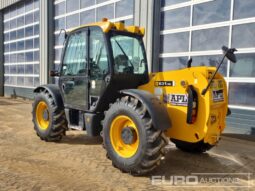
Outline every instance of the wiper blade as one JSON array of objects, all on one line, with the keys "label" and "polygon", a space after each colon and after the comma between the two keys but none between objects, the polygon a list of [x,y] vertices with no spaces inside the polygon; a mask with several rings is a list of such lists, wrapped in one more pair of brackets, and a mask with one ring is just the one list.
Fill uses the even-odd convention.
[{"label": "wiper blade", "polygon": [[133,64],[129,58],[126,53],[123,49],[119,43],[115,38],[114,40],[117,44],[124,55],[128,60],[134,70],[134,65]]}]

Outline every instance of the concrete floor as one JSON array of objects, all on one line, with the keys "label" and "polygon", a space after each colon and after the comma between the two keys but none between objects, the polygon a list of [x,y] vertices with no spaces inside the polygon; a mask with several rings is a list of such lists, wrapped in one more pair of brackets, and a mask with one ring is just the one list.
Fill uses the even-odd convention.
[{"label": "concrete floor", "polygon": [[[190,154],[177,150],[173,144],[167,145],[168,152],[165,159],[162,164],[157,170],[146,176],[136,177],[121,172],[112,166],[110,161],[105,156],[105,151],[101,145],[102,141],[101,138],[92,138],[87,136],[82,132],[74,131],[68,132],[66,137],[59,143],[49,143],[41,141],[35,134],[31,120],[31,102],[22,100],[13,100],[5,98],[0,98],[0,191],[11,190],[69,190],[155,190],[204,190],[206,185],[206,190],[255,190],[254,184],[255,162],[255,142],[231,138],[223,136],[218,146],[204,154]],[[187,183],[174,186],[170,180],[185,175],[185,179],[191,176],[199,177],[199,181],[204,180],[209,177],[220,178],[237,178],[238,182],[230,184],[226,182],[218,184],[201,182],[194,186]],[[191,173],[203,173],[198,176]],[[212,176],[206,173],[217,173]],[[248,181],[247,173],[251,173]],[[151,183],[154,176],[154,184]],[[161,180],[165,177],[165,182]]]}]

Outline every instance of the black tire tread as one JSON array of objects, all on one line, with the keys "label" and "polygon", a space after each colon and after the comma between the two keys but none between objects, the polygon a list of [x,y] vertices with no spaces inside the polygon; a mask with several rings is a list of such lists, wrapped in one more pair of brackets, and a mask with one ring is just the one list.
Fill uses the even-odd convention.
[{"label": "black tire tread", "polygon": [[[105,120],[111,113],[112,108],[117,107],[120,105],[127,107],[128,107],[134,111],[139,117],[142,122],[143,122],[146,133],[147,146],[143,157],[140,163],[130,169],[126,170],[125,165],[123,166],[119,166],[113,162],[115,161],[113,160],[112,160],[109,154],[107,154],[115,167],[119,168],[122,172],[126,172],[130,173],[134,175],[140,175],[145,174],[151,171],[157,167],[160,163],[162,157],[164,157],[164,153],[163,150],[167,143],[168,143],[167,139],[164,135],[164,133],[160,130],[155,129],[152,123],[152,120],[145,106],[137,99],[130,96],[125,96],[120,99],[116,99],[118,100],[113,104],[110,104],[109,110],[105,113]],[[104,128],[108,128],[105,125],[104,120],[102,123]]]},{"label": "black tire tread", "polygon": [[33,113],[33,118],[32,120],[34,124],[34,129],[36,132],[37,136],[39,136],[41,140],[43,140],[47,142],[53,142],[60,141],[65,133],[65,132],[67,129],[67,122],[63,106],[59,106],[55,103],[54,99],[50,93],[46,90],[43,90],[35,95],[35,97],[38,96],[43,97],[47,100],[43,100],[46,101],[48,104],[48,106],[52,113],[52,125],[48,128],[50,128],[49,133],[45,136],[40,135],[40,132],[38,132],[37,124],[36,120],[34,116],[35,116],[36,108],[37,106],[35,102],[32,104],[33,110],[32,115]]}]

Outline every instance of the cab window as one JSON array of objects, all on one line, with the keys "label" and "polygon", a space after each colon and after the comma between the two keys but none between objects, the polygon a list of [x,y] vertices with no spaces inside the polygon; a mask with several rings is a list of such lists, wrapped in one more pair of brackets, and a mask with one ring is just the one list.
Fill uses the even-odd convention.
[{"label": "cab window", "polygon": [[66,47],[63,61],[62,74],[63,75],[85,75],[86,73],[87,62],[86,57],[87,59],[87,53],[86,48],[87,46],[86,31],[80,31],[71,35],[68,40]]},{"label": "cab window", "polygon": [[114,34],[110,39],[112,47],[114,60],[114,72],[118,74],[119,73],[140,74],[145,74],[147,65],[146,62],[145,52],[141,38],[137,38],[125,35],[118,34]]},{"label": "cab window", "polygon": [[107,53],[104,38],[103,33],[100,28],[94,27],[96,28],[91,28],[90,37],[89,49],[90,57],[91,77],[92,79],[96,79],[101,80],[109,71],[109,66]]}]

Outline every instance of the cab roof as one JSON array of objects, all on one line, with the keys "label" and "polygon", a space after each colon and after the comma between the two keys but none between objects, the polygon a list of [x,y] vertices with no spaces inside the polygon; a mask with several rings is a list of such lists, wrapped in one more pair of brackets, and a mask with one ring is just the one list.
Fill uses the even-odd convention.
[{"label": "cab roof", "polygon": [[145,29],[143,27],[133,26],[124,26],[126,25],[122,22],[114,22],[116,23],[110,22],[107,18],[103,18],[102,21],[80,26],[72,29],[67,32],[72,32],[79,29],[90,26],[97,26],[101,28],[104,33],[108,33],[111,30],[125,31],[128,32],[144,36],[145,32]]}]

